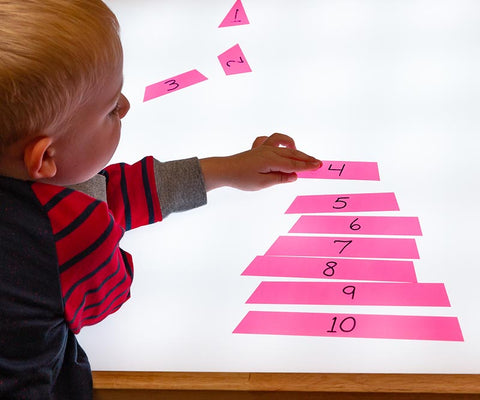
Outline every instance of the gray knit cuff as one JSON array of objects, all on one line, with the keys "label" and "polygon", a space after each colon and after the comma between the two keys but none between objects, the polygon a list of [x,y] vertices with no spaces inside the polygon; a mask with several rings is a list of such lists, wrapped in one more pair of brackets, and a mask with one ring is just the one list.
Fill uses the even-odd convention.
[{"label": "gray knit cuff", "polygon": [[154,168],[156,185],[160,203],[163,218],[174,212],[184,211],[205,205],[207,202],[207,197],[204,179],[198,158],[197,157],[182,160],[163,162],[154,159]]}]

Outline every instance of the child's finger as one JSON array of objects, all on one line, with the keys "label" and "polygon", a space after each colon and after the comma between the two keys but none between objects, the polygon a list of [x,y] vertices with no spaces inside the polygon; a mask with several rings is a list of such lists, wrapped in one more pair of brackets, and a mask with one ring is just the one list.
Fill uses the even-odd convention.
[{"label": "child's finger", "polygon": [[266,136],[259,136],[261,137],[257,137],[253,143],[251,148],[253,149],[260,146],[260,145],[264,144],[264,142],[269,138]]},{"label": "child's finger", "polygon": [[308,162],[317,163],[319,168],[320,166],[321,168],[322,162],[316,158],[305,153],[295,149],[285,148],[276,148],[274,151],[278,156],[291,159]]},{"label": "child's finger", "polygon": [[290,137],[286,135],[278,133],[274,133],[266,139],[262,144],[267,145],[275,147],[284,146],[291,149],[296,149],[294,140]]}]

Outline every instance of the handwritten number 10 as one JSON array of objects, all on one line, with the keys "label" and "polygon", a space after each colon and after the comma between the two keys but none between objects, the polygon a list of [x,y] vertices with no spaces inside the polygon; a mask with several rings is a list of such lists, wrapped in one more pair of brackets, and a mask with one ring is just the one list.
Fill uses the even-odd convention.
[{"label": "handwritten number 10", "polygon": [[[347,333],[351,332],[355,329],[356,325],[356,321],[354,317],[345,317],[339,324],[339,329],[343,332]],[[328,333],[337,333],[336,327],[337,321],[337,317],[333,317],[332,320],[332,325],[330,330],[327,330]]]}]

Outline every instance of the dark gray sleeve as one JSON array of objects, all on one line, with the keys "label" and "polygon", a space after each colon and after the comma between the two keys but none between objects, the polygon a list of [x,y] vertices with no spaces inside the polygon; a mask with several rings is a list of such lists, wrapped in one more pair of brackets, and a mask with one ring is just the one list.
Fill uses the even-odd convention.
[{"label": "dark gray sleeve", "polygon": [[194,157],[188,159],[165,162],[154,160],[154,168],[156,185],[163,217],[164,218],[171,213],[192,209],[207,204],[207,197],[204,179],[198,158]]},{"label": "dark gray sleeve", "polygon": [[77,190],[97,199],[103,201],[107,202],[106,182],[106,178],[102,175],[98,174],[88,180],[80,184],[65,186],[72,189]]}]

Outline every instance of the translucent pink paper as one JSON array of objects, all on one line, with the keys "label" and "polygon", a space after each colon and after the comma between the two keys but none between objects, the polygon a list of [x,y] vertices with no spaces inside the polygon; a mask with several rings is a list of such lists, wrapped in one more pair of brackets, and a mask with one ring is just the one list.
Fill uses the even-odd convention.
[{"label": "translucent pink paper", "polygon": [[372,216],[320,216],[307,215],[299,217],[299,219],[288,233],[351,234],[374,235],[407,235],[418,236],[422,235],[418,217],[394,217]]},{"label": "translucent pink paper", "polygon": [[267,251],[265,255],[300,256],[318,256],[370,258],[376,258],[419,259],[419,255],[415,240],[408,238],[375,238],[353,237],[321,237],[299,236],[280,236]]},{"label": "translucent pink paper", "polygon": [[398,211],[399,207],[394,193],[365,193],[363,194],[345,194],[323,195],[314,195],[298,196],[293,202],[285,213],[314,213],[337,212],[351,212],[374,211]]},{"label": "translucent pink paper", "polygon": [[328,161],[322,160],[322,167],[313,171],[305,171],[297,173],[298,178],[325,179],[363,180],[369,180],[378,181],[380,180],[377,162],[366,162],[344,161]]},{"label": "translucent pink paper", "polygon": [[417,281],[413,262],[401,260],[380,260],[335,258],[307,257],[258,256],[250,264],[241,275],[254,276],[291,277],[324,279],[359,280],[382,281],[413,282]]},{"label": "translucent pink paper", "polygon": [[217,57],[226,75],[238,74],[250,72],[252,71],[239,45],[237,44]]},{"label": "translucent pink paper", "polygon": [[246,302],[250,304],[293,304],[316,305],[347,305],[378,306],[411,306],[434,307],[451,307],[444,285],[440,283],[413,283],[357,282],[306,282],[266,281],[261,283]]},{"label": "translucent pink paper", "polygon": [[198,71],[194,69],[185,73],[173,77],[151,85],[146,88],[144,96],[144,102],[173,92],[206,80],[208,79]]},{"label": "translucent pink paper", "polygon": [[232,333],[283,335],[310,336],[318,336],[391,339],[424,340],[451,341],[464,341],[457,317],[431,316],[376,315],[365,314],[311,313],[250,311]]},{"label": "translucent pink paper", "polygon": [[232,7],[222,22],[219,26],[219,28],[224,27],[229,27],[233,26],[249,24],[249,21],[242,3],[241,0],[237,0]]}]

